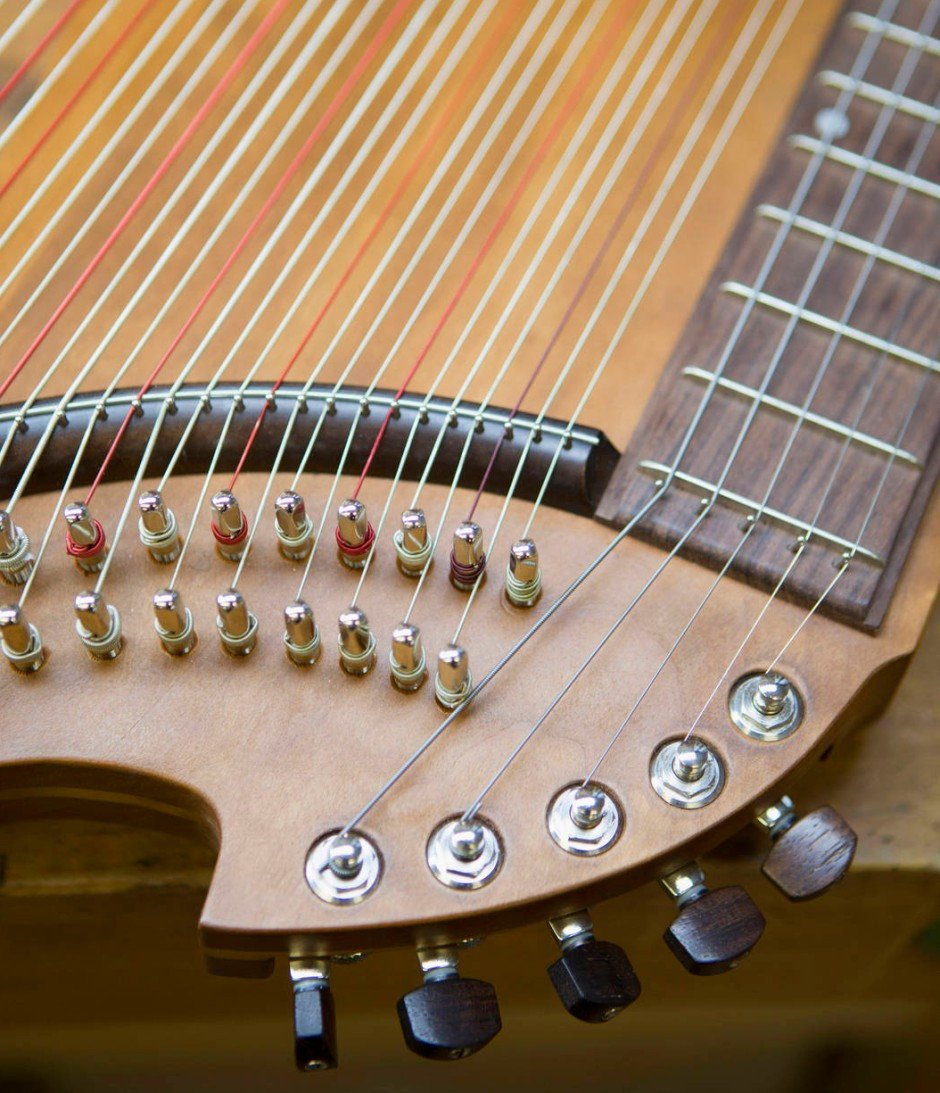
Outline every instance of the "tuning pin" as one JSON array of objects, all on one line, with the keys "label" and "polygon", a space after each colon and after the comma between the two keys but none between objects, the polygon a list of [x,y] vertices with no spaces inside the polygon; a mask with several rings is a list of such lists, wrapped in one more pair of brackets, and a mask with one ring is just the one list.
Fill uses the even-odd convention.
[{"label": "tuning pin", "polygon": [[298,666],[309,666],[315,664],[321,654],[321,636],[312,608],[304,600],[298,600],[286,606],[284,610],[285,629],[284,642],[289,659]]},{"label": "tuning pin", "polygon": [[336,540],[340,559],[348,568],[361,569],[365,565],[375,540],[374,530],[368,520],[365,505],[356,499],[348,499],[339,504],[336,533]]},{"label": "tuning pin", "polygon": [[220,639],[224,650],[231,655],[236,657],[249,655],[255,648],[257,641],[258,622],[256,617],[249,611],[243,596],[237,589],[231,589],[217,597],[217,625]]},{"label": "tuning pin", "polygon": [[339,634],[338,641],[341,667],[349,674],[355,676],[361,676],[369,674],[376,662],[375,649],[376,642],[365,613],[356,607],[351,607],[339,615]]},{"label": "tuning pin", "polygon": [[165,564],[175,561],[180,555],[180,538],[176,519],[172,511],[166,507],[161,494],[157,490],[143,492],[138,499],[139,519],[139,536],[142,544],[146,547],[154,561]]},{"label": "tuning pin", "polygon": [[100,523],[91,516],[85,503],[75,502],[65,506],[64,517],[67,525],[66,546],[67,553],[73,558],[80,569],[87,573],[95,573],[101,570],[107,555],[106,537]]},{"label": "tuning pin", "polygon": [[327,958],[290,958],[289,969],[293,992],[295,1059],[298,1069],[305,1071],[336,1068],[338,1064],[334,999],[329,985],[330,965]]},{"label": "tuning pin", "polygon": [[401,998],[396,1006],[408,1049],[426,1058],[444,1060],[463,1058],[479,1050],[492,1040],[502,1027],[494,986],[481,980],[460,978],[457,970],[458,956],[456,947],[418,949],[418,958],[424,977],[424,984]]},{"label": "tuning pin", "polygon": [[483,532],[480,526],[470,521],[459,524],[453,536],[453,547],[450,560],[450,579],[453,586],[462,591],[472,591],[485,572],[486,562],[486,555],[484,551]]},{"label": "tuning pin", "polygon": [[822,807],[798,819],[791,799],[785,796],[756,816],[755,822],[769,833],[774,844],[762,866],[762,872],[788,898],[795,901],[812,899],[822,894],[844,877],[852,862],[857,844],[857,836],[840,815],[830,807]]},{"label": "tuning pin", "polygon": [[154,594],[153,601],[155,620],[154,625],[162,646],[167,653],[174,656],[188,655],[196,645],[196,639],[191,612],[184,606],[179,592],[174,589],[163,589]]},{"label": "tuning pin", "polygon": [[562,956],[548,968],[548,975],[563,1005],[572,1016],[589,1023],[600,1023],[610,1020],[639,997],[641,990],[637,977],[623,950],[614,943],[595,940],[590,914],[585,910],[550,920],[549,925],[562,951]]},{"label": "tuning pin", "polygon": [[661,879],[660,883],[674,899],[680,913],[663,935],[666,944],[687,970],[696,975],[711,975],[731,970],[752,949],[763,933],[765,920],[744,889],[738,886],[729,886],[710,891],[706,886],[703,872],[697,863],[691,863]]},{"label": "tuning pin", "polygon": [[535,605],[541,594],[541,574],[538,551],[535,542],[530,539],[522,539],[512,544],[506,575],[506,594],[511,603],[519,607],[530,607]]},{"label": "tuning pin", "polygon": [[389,656],[390,675],[393,685],[402,692],[409,693],[417,691],[427,679],[426,656],[418,626],[404,621],[394,629],[392,635],[392,646]]},{"label": "tuning pin", "polygon": [[116,658],[121,652],[123,645],[120,617],[116,608],[106,603],[99,592],[92,591],[78,594],[75,598],[74,605],[76,617],[76,631],[84,646],[96,659],[107,660]]},{"label": "tuning pin", "polygon": [[275,501],[275,529],[280,551],[285,558],[296,561],[305,559],[310,554],[314,529],[313,523],[306,511],[304,500],[296,491],[288,490],[279,495]]},{"label": "tuning pin", "polygon": [[422,509],[408,509],[401,514],[401,528],[393,535],[393,541],[396,551],[399,568],[404,575],[416,578],[421,575],[432,555],[433,543],[428,534],[426,516]]},{"label": "tuning pin", "polygon": [[242,512],[233,493],[227,489],[216,493],[211,499],[210,504],[213,515],[210,526],[220,555],[227,560],[238,563],[244,553],[249,531],[249,522]]},{"label": "tuning pin", "polygon": [[467,651],[457,644],[449,644],[442,649],[438,657],[438,668],[435,679],[435,689],[438,702],[446,709],[454,709],[464,701],[472,686],[472,678]]},{"label": "tuning pin", "polygon": [[25,619],[18,604],[0,607],[0,647],[10,664],[16,669],[24,673],[33,673],[43,666],[45,657],[42,643],[38,630]]},{"label": "tuning pin", "polygon": [[28,538],[24,531],[15,524],[11,515],[4,511],[0,511],[0,579],[11,585],[19,585],[25,583],[33,569],[33,557],[30,551]]}]

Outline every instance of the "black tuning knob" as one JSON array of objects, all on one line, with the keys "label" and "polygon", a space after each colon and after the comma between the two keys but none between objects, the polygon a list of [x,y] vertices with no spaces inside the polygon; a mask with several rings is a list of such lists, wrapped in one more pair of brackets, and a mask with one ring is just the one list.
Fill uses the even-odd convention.
[{"label": "black tuning knob", "polygon": [[834,809],[822,807],[798,819],[791,799],[785,796],[756,816],[756,822],[770,834],[773,846],[762,866],[763,873],[785,896],[794,901],[812,899],[822,894],[844,877],[853,860],[857,844],[857,835]]},{"label": "black tuning knob", "polygon": [[479,1050],[492,1040],[502,1027],[494,986],[481,980],[461,978],[457,972],[457,949],[450,947],[418,950],[418,958],[425,976],[425,984],[405,995],[398,1001],[397,1009],[406,1044],[410,1050],[426,1058],[444,1060],[463,1058]]},{"label": "black tuning knob", "polygon": [[706,887],[703,872],[697,864],[692,863],[662,879],[662,885],[676,901],[680,913],[663,935],[668,947],[687,970],[696,975],[718,974],[732,969],[752,949],[763,933],[765,921],[761,913],[742,887],[730,886],[711,891]]},{"label": "black tuning knob", "polygon": [[294,1012],[295,1059],[298,1069],[304,1071],[335,1068],[338,1064],[334,1002],[329,983],[329,963],[327,959],[295,958],[290,960],[290,972],[293,990]]},{"label": "black tuning knob", "polygon": [[638,998],[641,990],[639,982],[625,952],[614,943],[596,940],[593,935],[593,925],[587,910],[550,920],[549,925],[562,950],[562,955],[548,969],[548,975],[564,1007],[577,1019],[591,1023],[600,1023],[610,1020]]}]

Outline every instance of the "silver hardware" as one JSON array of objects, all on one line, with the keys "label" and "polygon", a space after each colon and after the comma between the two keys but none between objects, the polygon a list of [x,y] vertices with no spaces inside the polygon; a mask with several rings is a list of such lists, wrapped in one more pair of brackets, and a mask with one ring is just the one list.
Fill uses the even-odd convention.
[{"label": "silver hardware", "polygon": [[428,534],[425,512],[420,509],[408,509],[401,514],[401,527],[392,535],[400,570],[404,575],[415,578],[420,576],[432,555],[433,543]]},{"label": "silver hardware", "polygon": [[[370,553],[368,549],[362,549],[367,546],[371,531],[365,506],[362,502],[356,499],[346,499],[338,506],[337,515],[338,538],[342,541],[339,545],[339,554],[343,563],[353,569],[361,569],[365,565]],[[362,552],[352,554],[345,552],[343,546]]]},{"label": "silver hardware", "polygon": [[737,729],[746,736],[765,742],[774,742],[787,738],[800,727],[803,715],[803,705],[800,696],[789,680],[778,672],[768,674],[756,674],[739,681],[732,689],[729,701],[729,711],[731,719]]},{"label": "silver hardware", "polygon": [[[81,502],[74,502],[65,506],[63,513],[68,529],[68,535],[71,542],[81,553],[73,553],[74,560],[80,569],[89,574],[99,572],[103,566],[108,553],[102,530],[91,515],[86,505]],[[100,550],[95,548],[100,542]]]},{"label": "silver hardware", "polygon": [[312,608],[304,600],[299,600],[286,606],[284,610],[285,630],[283,638],[288,658],[297,666],[309,666],[315,664],[321,654],[321,639],[320,630],[316,622]]},{"label": "silver hardware", "polygon": [[818,110],[814,118],[814,127],[821,138],[828,143],[833,143],[844,138],[849,133],[850,125],[848,117],[840,110],[829,107]]},{"label": "silver hardware", "polygon": [[502,856],[500,844],[495,832],[490,826],[476,818],[468,822],[458,819],[444,822],[432,834],[427,845],[427,862],[435,878],[445,886],[460,890],[475,890],[491,882],[500,868]]},{"label": "silver hardware", "polygon": [[607,791],[592,782],[585,786],[579,783],[562,789],[553,799],[548,810],[548,830],[555,843],[568,853],[579,856],[591,856],[599,854],[610,848],[620,836],[623,824],[621,811],[617,803]]},{"label": "silver hardware", "polygon": [[303,499],[296,491],[289,490],[280,494],[274,502],[275,514],[275,530],[282,556],[290,560],[297,561],[305,559],[310,553],[314,529],[313,522],[307,513]]},{"label": "silver hardware", "polygon": [[329,983],[330,971],[330,958],[306,957],[290,957],[288,964],[291,983],[301,983],[314,981],[321,982],[324,986]]},{"label": "silver hardware", "polygon": [[381,861],[375,845],[365,836],[357,832],[351,832],[341,838],[335,833],[324,835],[309,849],[305,864],[306,882],[317,897],[330,904],[347,905],[360,902],[374,890],[381,878]]},{"label": "silver hardware", "polygon": [[453,978],[458,975],[459,955],[459,949],[457,945],[448,945],[432,947],[419,947],[416,954],[425,982],[430,982]]},{"label": "silver hardware", "polygon": [[19,671],[28,674],[36,671],[43,666],[45,657],[39,631],[25,619],[19,605],[0,606],[0,647],[10,664]]},{"label": "silver hardware", "polygon": [[155,617],[154,625],[162,646],[167,653],[174,656],[188,655],[196,645],[196,637],[191,612],[183,603],[180,593],[174,589],[166,589],[156,592],[153,598]]},{"label": "silver hardware", "polygon": [[789,796],[782,796],[778,801],[762,810],[755,818],[755,823],[763,829],[767,831],[772,839],[777,839],[791,827],[797,818],[793,801]]},{"label": "silver hardware", "polygon": [[548,925],[563,952],[567,952],[593,939],[593,923],[590,915],[586,908],[582,910],[554,918],[549,920]]},{"label": "silver hardware", "polygon": [[685,809],[696,809],[707,805],[719,795],[724,785],[724,768],[716,753],[699,738],[692,737],[664,743],[654,754],[650,767],[650,779],[654,792],[670,805]]},{"label": "silver hardware", "polygon": [[213,515],[213,532],[215,536],[217,548],[221,556],[227,560],[234,562],[240,561],[244,554],[248,540],[246,520],[233,493],[227,489],[216,493],[211,499],[210,503]]},{"label": "silver hardware", "polygon": [[121,652],[123,645],[120,619],[117,609],[113,606],[105,603],[100,593],[93,591],[81,593],[75,597],[74,606],[76,617],[76,631],[85,648],[97,659],[108,660],[116,658]]},{"label": "silver hardware", "polygon": [[11,585],[19,585],[25,583],[33,568],[33,559],[28,538],[24,531],[18,527],[8,513],[0,511],[0,579]]},{"label": "silver hardware", "polygon": [[339,631],[338,642],[341,666],[349,674],[355,676],[363,676],[371,671],[376,662],[375,649],[376,642],[365,613],[356,607],[351,607],[339,615]]},{"label": "silver hardware", "polygon": [[144,492],[138,499],[139,519],[139,535],[141,542],[149,552],[153,560],[159,563],[167,564],[176,560],[180,553],[180,540],[177,522],[172,510],[167,509],[160,493],[156,490]]},{"label": "silver hardware", "polygon": [[453,585],[461,591],[471,591],[479,579],[485,559],[483,535],[482,528],[471,520],[459,524],[453,535],[453,548],[450,578]]},{"label": "silver hardware", "polygon": [[677,906],[680,910],[688,904],[695,901],[707,891],[703,870],[696,862],[692,862],[660,879],[660,884],[675,901]]},{"label": "silver hardware", "polygon": [[454,709],[464,701],[472,686],[472,678],[467,651],[457,644],[449,644],[442,649],[438,657],[438,666],[435,678],[435,691],[438,702],[446,709]]},{"label": "silver hardware", "polygon": [[231,589],[217,596],[217,628],[224,651],[235,657],[250,655],[257,643],[258,620],[248,609],[242,593],[235,589]]},{"label": "silver hardware", "polygon": [[848,18],[853,27],[866,33],[875,35],[933,56],[940,56],[940,40],[907,27],[861,12],[851,12]]},{"label": "silver hardware", "polygon": [[540,597],[542,580],[537,547],[533,540],[527,538],[515,542],[510,549],[510,557],[506,575],[506,596],[517,607],[533,607]]},{"label": "silver hardware", "polygon": [[392,646],[389,656],[390,675],[393,685],[401,692],[410,693],[419,689],[427,678],[426,655],[421,638],[419,628],[413,624],[403,622],[394,629],[392,635]]}]

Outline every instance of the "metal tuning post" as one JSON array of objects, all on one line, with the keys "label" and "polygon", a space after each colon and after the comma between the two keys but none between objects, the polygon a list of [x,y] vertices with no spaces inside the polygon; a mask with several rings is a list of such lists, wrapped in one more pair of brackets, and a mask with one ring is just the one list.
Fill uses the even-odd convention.
[{"label": "metal tuning post", "polygon": [[417,1054],[429,1059],[452,1060],[466,1057],[481,1049],[497,1035],[502,1026],[495,990],[492,984],[481,980],[461,978],[458,973],[458,950],[455,945],[432,948],[418,948],[417,955],[424,978],[423,985],[405,995],[398,1001],[397,1010],[407,1047]]},{"label": "metal tuning post", "polygon": [[283,639],[288,658],[296,665],[304,667],[315,664],[321,653],[321,639],[320,630],[315,620],[313,609],[304,600],[298,600],[286,606],[284,610],[285,631]]},{"label": "metal tuning post", "polygon": [[20,585],[26,582],[33,568],[33,559],[28,538],[24,531],[16,525],[11,515],[4,511],[0,511],[0,580],[10,585]]},{"label": "metal tuning post", "polygon": [[793,802],[787,795],[758,814],[754,822],[769,834],[773,845],[762,866],[762,872],[786,897],[794,901],[804,901],[821,895],[844,877],[852,863],[857,845],[857,835],[833,808],[824,806],[798,818]]},{"label": "metal tuning post", "polygon": [[540,597],[542,582],[538,551],[535,542],[530,539],[522,539],[512,545],[506,573],[506,582],[505,586],[507,599],[516,607],[533,607]]},{"label": "metal tuning post", "polygon": [[415,624],[403,622],[394,629],[392,635],[392,646],[389,655],[390,676],[393,685],[399,690],[405,693],[413,693],[421,687],[427,678],[426,657],[419,629]]},{"label": "metal tuning post", "polygon": [[340,559],[348,568],[361,569],[366,563],[375,541],[375,532],[368,520],[365,505],[356,499],[346,499],[338,506],[337,517],[336,540]]},{"label": "metal tuning post", "polygon": [[153,601],[155,617],[154,625],[163,649],[172,656],[184,656],[189,654],[196,645],[197,640],[190,610],[184,606],[180,593],[174,589],[163,589],[154,594]]},{"label": "metal tuning post", "polygon": [[257,643],[258,620],[249,610],[243,596],[237,589],[231,589],[217,596],[217,626],[223,650],[234,657],[247,656],[253,651]]},{"label": "metal tuning post", "polygon": [[180,539],[177,522],[172,510],[167,508],[161,494],[155,490],[143,492],[138,499],[140,540],[154,561],[163,564],[172,563],[180,556]]},{"label": "metal tuning post", "polygon": [[442,649],[438,657],[438,667],[435,679],[435,689],[437,701],[444,709],[453,710],[464,701],[472,688],[472,678],[467,651],[459,645],[449,644]]},{"label": "metal tuning post", "polygon": [[426,515],[422,509],[408,509],[401,514],[401,525],[393,537],[399,568],[405,576],[416,578],[421,575],[432,556],[433,542],[428,533]]},{"label": "metal tuning post", "polygon": [[691,863],[661,879],[660,884],[675,901],[679,914],[663,935],[667,945],[687,971],[697,975],[711,975],[725,972],[735,967],[760,939],[765,925],[764,917],[742,887],[732,886],[711,890],[707,888],[703,871],[697,863]]},{"label": "metal tuning post", "polygon": [[549,926],[563,954],[548,969],[549,978],[566,1010],[577,1019],[590,1023],[602,1023],[611,1019],[636,1000],[641,992],[640,983],[624,951],[614,943],[596,940],[593,933],[593,924],[589,912],[583,910],[549,920]]},{"label": "metal tuning post", "polygon": [[453,546],[450,561],[450,580],[456,589],[467,592],[471,591],[482,578],[486,567],[486,559],[482,527],[470,521],[459,524],[453,536]]},{"label": "metal tuning post", "polygon": [[351,607],[339,615],[339,628],[338,643],[341,667],[351,676],[363,676],[372,671],[376,661],[375,648],[376,642],[365,613],[359,608]]},{"label": "metal tuning post", "polygon": [[106,603],[99,592],[92,591],[81,593],[75,597],[74,606],[76,617],[76,631],[82,643],[92,656],[101,660],[110,660],[115,658],[121,653],[123,646],[120,617],[116,608]]},{"label": "metal tuning post", "polygon": [[211,529],[220,555],[228,561],[237,562],[242,558],[248,538],[249,522],[242,512],[234,495],[230,490],[222,490],[213,495],[210,502],[212,512]]},{"label": "metal tuning post", "polygon": [[26,674],[38,671],[43,665],[45,656],[41,639],[38,630],[25,619],[19,605],[0,606],[0,648],[13,668]]},{"label": "metal tuning post", "polygon": [[67,553],[75,560],[77,566],[85,573],[97,573],[102,569],[107,555],[106,536],[100,523],[92,517],[86,505],[81,502],[75,502],[66,506],[63,513],[67,527],[66,544]]},{"label": "metal tuning post", "polygon": [[279,494],[274,503],[275,513],[275,530],[281,554],[287,559],[293,561],[303,560],[309,555],[312,545],[314,529],[313,521],[307,513],[303,498],[292,489]]},{"label": "metal tuning post", "polygon": [[330,962],[328,958],[290,957],[289,970],[293,995],[295,1062],[300,1071],[331,1069],[338,1066],[338,1058],[334,1000],[330,985]]}]

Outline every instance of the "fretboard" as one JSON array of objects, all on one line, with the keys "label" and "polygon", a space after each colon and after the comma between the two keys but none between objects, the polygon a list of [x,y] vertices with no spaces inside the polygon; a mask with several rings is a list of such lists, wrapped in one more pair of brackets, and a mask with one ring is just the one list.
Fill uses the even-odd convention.
[{"label": "fretboard", "polygon": [[850,5],[839,21],[733,236],[608,487],[597,516],[623,527],[666,485],[666,489],[636,526],[637,534],[670,549],[683,538],[709,500],[710,512],[683,545],[684,554],[720,569],[739,546],[749,518],[758,522],[737,554],[730,572],[749,583],[773,589],[805,541],[779,594],[811,606],[821,599],[845,560],[849,565],[823,599],[819,610],[869,630],[879,627],[938,471],[940,312],[940,4],[917,0],[883,3],[868,0]]}]

